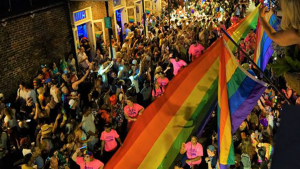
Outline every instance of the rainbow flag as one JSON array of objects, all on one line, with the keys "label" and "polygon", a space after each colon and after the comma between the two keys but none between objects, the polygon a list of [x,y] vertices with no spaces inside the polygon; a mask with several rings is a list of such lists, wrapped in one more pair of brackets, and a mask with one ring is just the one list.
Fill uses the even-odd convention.
[{"label": "rainbow flag", "polygon": [[134,18],[130,18],[129,16],[129,21],[130,23],[134,23],[135,19]]},{"label": "rainbow flag", "polygon": [[108,163],[105,168],[116,169],[131,169],[135,168],[146,169],[154,169],[158,168],[163,169],[170,168],[178,154],[182,143],[187,142],[192,134],[199,131],[199,127],[206,123],[210,113],[216,105],[217,97],[219,57],[219,50],[221,47],[220,43],[214,43],[206,52],[202,57],[197,59],[184,69],[176,76],[172,80],[169,84],[163,96],[155,100],[144,112],[133,125],[124,142],[124,146],[120,148]]},{"label": "rainbow flag", "polygon": [[[258,21],[256,34],[257,36],[257,42],[254,57],[253,59],[256,64],[263,70],[265,70],[266,66],[274,51],[273,47],[271,45],[273,41],[268,37],[261,24],[261,22],[259,18]],[[266,14],[265,18],[268,22],[273,28],[274,30],[278,30],[278,27],[280,23],[280,20],[276,17],[272,11],[271,11],[267,13]]]},{"label": "rainbow flag", "polygon": [[256,104],[259,98],[265,90],[267,86],[267,84],[257,79],[252,75],[250,71],[247,71],[241,67],[236,59],[233,55],[229,47],[224,40],[219,43],[223,46],[220,50],[221,58],[220,56],[218,91],[218,136],[219,152],[220,164],[225,165],[235,165],[234,154],[234,149],[232,139],[232,135],[246,118]]},{"label": "rainbow flag", "polygon": [[[194,61],[187,67],[182,70],[169,84],[163,96],[155,100],[138,119],[133,125],[124,142],[124,146],[120,148],[106,165],[106,168],[117,168],[127,169],[138,168],[145,169],[162,168],[160,169],[170,168],[178,154],[182,143],[188,141],[192,133],[196,132],[201,133],[213,108],[215,107],[218,93],[219,59],[221,55],[220,49],[224,48],[223,39],[218,39],[212,46],[208,48],[202,56]],[[254,92],[262,90],[258,85],[251,85],[252,81],[247,77],[241,73],[236,74],[240,77],[235,77],[236,84],[228,83],[234,86],[226,86],[231,90],[228,90],[228,95],[231,94],[228,98],[233,99],[228,101],[229,109],[231,113],[232,131],[240,125],[250,111],[251,104],[256,101],[257,93]],[[249,30],[243,22],[247,22],[249,28],[250,21],[257,20],[256,14],[259,12],[257,8],[254,16],[252,13],[240,23],[238,27],[229,29],[229,32],[235,29],[234,38],[240,34],[246,36]],[[235,99],[242,99],[235,103],[231,101]],[[247,81],[251,86],[245,87]],[[241,70],[235,67],[231,69]],[[228,49],[232,51],[233,47]],[[245,105],[250,104],[250,106]]]},{"label": "rainbow flag", "polygon": [[[233,40],[239,44],[241,38],[245,38],[250,31],[250,29],[256,30],[255,29],[257,25],[257,22],[259,14],[258,12],[259,8],[260,5],[258,5],[256,9],[251,12],[248,16],[244,18],[235,25],[230,27],[227,31],[231,36]],[[226,37],[225,39],[228,44],[229,48],[231,51],[235,51],[236,49],[235,45],[229,40]]]}]

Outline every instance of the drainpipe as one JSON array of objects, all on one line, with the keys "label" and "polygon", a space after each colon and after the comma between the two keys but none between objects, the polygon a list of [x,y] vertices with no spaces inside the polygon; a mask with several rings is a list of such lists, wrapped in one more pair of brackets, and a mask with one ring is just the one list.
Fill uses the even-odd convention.
[{"label": "drainpipe", "polygon": [[144,0],[142,0],[143,16],[144,24],[144,35],[146,39],[146,29],[147,31],[146,26],[146,19],[145,6],[144,7],[145,3],[144,5]]},{"label": "drainpipe", "polygon": [[[113,59],[113,52],[112,47],[111,36],[112,28],[109,28],[108,30],[109,36],[110,48],[111,56],[112,61]],[[107,17],[109,17],[109,10],[108,1],[105,1],[105,5],[106,9]],[[112,24],[111,25],[112,27]]]}]

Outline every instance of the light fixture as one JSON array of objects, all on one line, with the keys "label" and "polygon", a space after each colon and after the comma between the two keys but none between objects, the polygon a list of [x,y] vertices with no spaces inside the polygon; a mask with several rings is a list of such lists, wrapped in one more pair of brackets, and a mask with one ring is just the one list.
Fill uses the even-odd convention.
[{"label": "light fixture", "polygon": [[2,19],[1,22],[2,26],[5,27],[6,27],[7,23],[8,22],[4,19]]},{"label": "light fixture", "polygon": [[35,15],[32,11],[30,16],[32,19],[36,16]]}]

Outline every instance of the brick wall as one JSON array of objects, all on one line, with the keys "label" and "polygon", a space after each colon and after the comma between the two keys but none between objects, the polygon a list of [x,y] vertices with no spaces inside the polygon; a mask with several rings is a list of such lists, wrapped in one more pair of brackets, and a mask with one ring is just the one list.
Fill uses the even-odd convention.
[{"label": "brick wall", "polygon": [[66,5],[61,5],[36,13],[33,19],[29,15],[6,21],[8,25],[4,26],[0,25],[0,68],[1,66],[0,75],[0,92],[3,92],[7,98],[12,96],[16,91],[20,81],[30,81],[35,75],[37,70],[40,69],[40,65],[44,63],[49,63],[53,61],[58,61],[72,51],[72,34],[70,26],[68,10]]},{"label": "brick wall", "polygon": [[[106,16],[106,11],[105,2],[103,1],[71,1],[71,12],[72,12],[84,9],[84,8],[91,7],[93,18],[93,20],[104,19],[107,15]],[[114,16],[113,5],[113,1],[109,1],[108,5],[109,7],[109,15],[112,19],[112,29],[114,30]],[[109,42],[108,35],[108,29],[105,28],[106,40],[106,42]],[[115,33],[114,31],[112,32]]]},{"label": "brick wall", "polygon": [[134,0],[126,0],[126,6],[134,6]]}]

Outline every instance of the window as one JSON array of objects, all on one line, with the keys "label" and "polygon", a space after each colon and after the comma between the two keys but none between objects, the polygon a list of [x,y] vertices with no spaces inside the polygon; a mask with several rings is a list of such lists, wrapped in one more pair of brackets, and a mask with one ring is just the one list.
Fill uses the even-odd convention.
[{"label": "window", "polygon": [[75,22],[86,19],[87,18],[86,14],[86,10],[82,10],[84,11],[81,11],[74,13],[74,20]]}]

